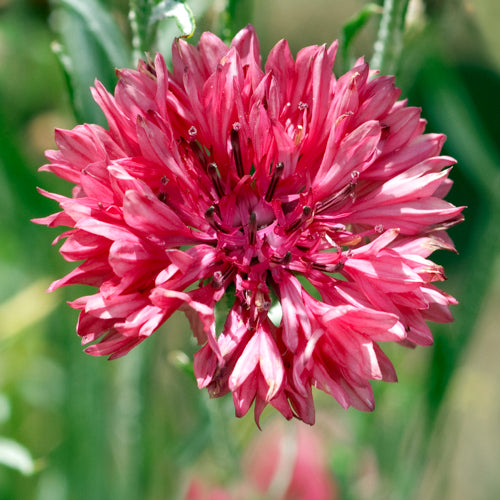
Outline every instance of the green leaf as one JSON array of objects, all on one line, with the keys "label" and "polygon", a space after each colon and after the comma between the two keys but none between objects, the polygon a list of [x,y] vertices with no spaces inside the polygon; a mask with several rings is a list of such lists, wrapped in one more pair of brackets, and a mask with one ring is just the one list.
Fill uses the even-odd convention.
[{"label": "green leaf", "polygon": [[219,301],[215,303],[214,307],[214,311],[216,327],[216,333],[219,334],[224,330],[225,323],[229,313],[233,306],[236,298],[235,293],[235,288],[233,284],[230,284],[227,288],[224,294]]},{"label": "green leaf", "polygon": [[127,44],[118,26],[111,16],[102,6],[97,0],[52,0],[53,6],[64,8],[72,12],[78,16],[88,32],[102,49],[110,63],[115,67],[124,67],[129,65],[130,54],[127,48]]},{"label": "green leaf", "polygon": [[195,378],[193,362],[187,355],[187,354],[182,351],[178,350],[170,351],[168,358],[171,364],[185,373],[194,378]]},{"label": "green leaf", "polygon": [[283,314],[282,308],[280,302],[276,301],[271,307],[268,313],[268,316],[272,323],[277,327],[279,327],[281,323]]},{"label": "green leaf", "polygon": [[105,124],[104,117],[92,98],[90,89],[96,78],[100,80],[108,87],[114,85],[114,75],[110,74],[111,67],[95,42],[88,34],[87,30],[73,12],[62,9],[55,13],[58,25],[61,42],[52,44],[52,48],[58,59],[65,76],[71,102],[75,116],[78,122]]},{"label": "green leaf", "polygon": [[[52,42],[51,47],[60,65],[67,86],[70,103],[75,117],[78,122],[88,122],[104,124],[104,117],[98,111],[94,103],[85,101],[90,101],[89,85],[85,85],[86,80],[84,75],[78,75],[77,71],[74,67],[71,59],[66,53],[63,46],[58,42]],[[85,108],[86,112],[83,111]]]},{"label": "green leaf", "polygon": [[103,115],[93,100],[89,89],[97,78],[108,88],[113,88],[116,82],[115,68],[129,66],[129,54],[127,45],[118,28],[110,16],[96,0],[89,0],[85,2],[74,0],[54,0],[53,25],[59,36],[60,42],[54,43],[52,47],[64,72],[72,105],[78,121],[105,124]]},{"label": "green leaf", "polygon": [[28,450],[17,442],[6,438],[0,438],[0,464],[7,466],[20,472],[24,475],[31,475],[35,469],[34,462]]},{"label": "green leaf", "polygon": [[196,27],[195,19],[192,11],[185,1],[181,0],[163,0],[153,7],[149,23],[150,28],[163,19],[174,18],[183,38],[188,38],[192,36]]},{"label": "green leaf", "polygon": [[350,48],[355,38],[361,30],[373,16],[375,14],[381,14],[383,11],[382,7],[374,3],[368,3],[357,13],[346,22],[342,28],[340,49],[346,72],[352,64],[350,53]]}]

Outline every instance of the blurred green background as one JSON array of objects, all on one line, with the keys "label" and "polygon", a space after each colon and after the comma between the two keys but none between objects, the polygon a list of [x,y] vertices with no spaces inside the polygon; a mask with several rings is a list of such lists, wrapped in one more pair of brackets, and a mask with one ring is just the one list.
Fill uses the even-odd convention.
[{"label": "blurred green background", "polygon": [[[212,401],[197,389],[192,375],[180,368],[174,351],[194,352],[183,316],[175,316],[150,339],[125,358],[110,362],[83,354],[75,330],[77,313],[64,303],[80,295],[78,288],[45,294],[48,283],[72,269],[50,244],[58,232],[28,222],[56,211],[55,204],[37,194],[36,187],[68,194],[68,186],[36,169],[44,163],[43,150],[53,147],[53,127],[70,128],[76,125],[61,68],[51,48],[57,22],[50,13],[49,2],[42,0],[0,0],[0,500],[131,500],[180,498],[192,474],[223,484],[237,480],[239,455],[257,431],[252,418],[234,419],[231,398]],[[496,0],[431,0],[414,2],[396,82],[412,105],[421,106],[430,131],[448,134],[445,152],[459,160],[451,175],[456,183],[448,199],[458,205],[467,205],[465,222],[450,231],[460,255],[437,252],[433,259],[445,266],[449,280],[442,286],[462,302],[452,310],[457,320],[451,325],[433,325],[435,346],[410,350],[395,346],[385,347],[399,374],[399,384],[374,384],[378,408],[371,414],[343,410],[331,399],[318,394],[318,430],[327,446],[328,464],[343,499],[496,499],[500,488],[500,363],[496,360],[500,347],[500,159],[500,3]],[[264,55],[281,37],[289,39],[293,52],[308,44],[328,43],[341,35],[341,26],[367,2],[332,0],[241,0],[237,11],[236,24],[255,23]],[[194,39],[205,29],[220,31],[223,1],[194,0],[190,3],[199,24]],[[379,19],[373,17],[356,41],[352,54],[370,57]],[[128,38],[127,0],[101,0]],[[164,37],[176,30],[173,20]]]}]

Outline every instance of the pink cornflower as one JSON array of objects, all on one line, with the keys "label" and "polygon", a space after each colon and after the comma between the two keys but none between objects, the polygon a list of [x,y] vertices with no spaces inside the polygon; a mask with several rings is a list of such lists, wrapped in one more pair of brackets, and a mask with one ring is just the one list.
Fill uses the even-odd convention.
[{"label": "pink cornflower", "polygon": [[268,422],[262,433],[255,438],[245,450],[240,463],[241,475],[236,475],[237,480],[224,487],[212,485],[196,470],[188,484],[186,494],[181,497],[185,500],[250,500],[261,499],[286,500],[337,500],[339,496],[337,484],[329,470],[324,436],[317,429],[300,425],[284,427],[283,421]]},{"label": "pink cornflower", "polygon": [[[194,367],[198,383],[216,397],[232,392],[237,416],[245,415],[253,403],[257,422],[265,406],[271,404],[285,416],[314,423],[313,386],[328,392],[344,407],[372,410],[375,405],[369,380],[396,381],[395,370],[377,342],[429,345],[433,340],[426,321],[452,321],[448,306],[456,301],[431,283],[445,279],[442,268],[427,259],[435,249],[454,249],[444,230],[462,220],[461,210],[442,199],[451,186],[447,167],[455,162],[451,157],[439,156],[445,136],[424,133],[425,123],[418,109],[397,100],[400,93],[389,76],[377,76],[361,58],[349,72],[337,79],[332,72],[337,44],[305,47],[293,58],[285,39],[274,46],[262,70],[258,40],[252,26],[239,31],[229,48],[212,33],[204,33],[197,47],[178,39],[173,46],[173,72],[168,72],[161,54],[139,65],[137,70],[119,70],[114,97],[97,81],[92,93],[108,120],[109,130],[87,124],[56,132],[57,151],[47,151],[48,164],[41,168],[75,184],[72,197],[42,192],[59,203],[63,211],[37,221],[52,226],[70,226],[60,251],[67,261],[83,261],[74,271],[51,285],[50,290],[77,283],[95,286],[99,291],[70,303],[80,314],[77,329],[88,354],[121,357],[148,337],[177,309],[185,311],[201,349],[195,354]],[[223,303],[229,306],[226,322],[215,321]]]},{"label": "pink cornflower", "polygon": [[242,496],[243,499],[262,498],[280,500],[337,500],[339,496],[337,485],[328,468],[328,458],[325,452],[326,446],[325,436],[317,432],[318,428],[314,428],[298,425],[284,428],[283,421],[270,423],[252,443],[243,455],[242,467],[247,486],[246,490],[255,491],[253,495]]}]

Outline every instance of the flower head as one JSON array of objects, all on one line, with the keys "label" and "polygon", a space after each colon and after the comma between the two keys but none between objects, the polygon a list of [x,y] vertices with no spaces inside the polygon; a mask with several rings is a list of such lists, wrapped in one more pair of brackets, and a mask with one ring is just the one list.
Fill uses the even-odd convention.
[{"label": "flower head", "polygon": [[316,428],[300,425],[284,427],[283,421],[272,421],[250,444],[244,451],[240,465],[241,475],[236,475],[237,479],[224,487],[213,485],[200,475],[199,467],[189,481],[184,500],[250,500],[260,498],[283,500],[335,500],[339,497],[337,485],[327,465],[326,446],[325,436]]},{"label": "flower head", "polygon": [[242,463],[243,474],[247,484],[246,490],[257,490],[258,494],[244,496],[243,498],[271,498],[279,500],[295,499],[300,500],[335,500],[339,498],[337,485],[328,468],[327,443],[324,432],[319,432],[319,428],[313,428],[300,425],[284,427],[283,421],[270,422],[259,436],[255,439],[244,453]]},{"label": "flower head", "polygon": [[[305,47],[293,58],[285,39],[273,48],[263,69],[256,34],[251,26],[238,33],[229,48],[213,34],[204,32],[197,47],[178,39],[173,45],[173,72],[167,71],[162,55],[140,63],[137,70],[122,69],[113,96],[97,81],[92,93],[108,119],[109,130],[87,124],[56,132],[57,151],[47,151],[48,165],[41,167],[75,184],[71,198],[43,192],[61,204],[62,211],[37,222],[70,227],[60,251],[67,261],[83,261],[74,271],[51,285],[50,289],[81,282],[99,288],[95,294],[79,298],[70,304],[80,312],[77,330],[89,354],[120,357],[151,335],[176,309],[184,310],[201,347],[193,360],[199,387],[207,387],[212,397],[232,392],[237,415],[244,415],[254,402],[256,420],[268,403],[288,418],[297,417],[311,424],[314,420],[313,385],[333,395],[344,408],[374,409],[370,379],[396,381],[394,368],[377,343],[386,341],[426,345],[433,341],[426,320],[451,322],[448,306],[456,301],[431,284],[444,279],[443,269],[427,258],[436,249],[454,247],[444,230],[462,219],[461,210],[442,199],[451,185],[446,168],[455,160],[440,155],[444,136],[424,133],[425,123],[418,110],[401,101],[392,77],[376,76],[361,58],[350,71],[336,80],[332,70],[337,45]],[[215,312],[229,301],[229,310],[221,331],[216,327]]]}]

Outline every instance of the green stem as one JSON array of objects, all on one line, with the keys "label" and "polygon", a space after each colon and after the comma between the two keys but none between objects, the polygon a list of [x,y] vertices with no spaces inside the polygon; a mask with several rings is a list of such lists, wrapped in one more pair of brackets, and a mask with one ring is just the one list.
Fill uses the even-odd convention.
[{"label": "green stem", "polygon": [[222,31],[222,37],[226,43],[230,43],[235,34],[249,22],[253,16],[253,0],[227,0],[226,8],[222,15],[222,22],[223,26]]},{"label": "green stem", "polygon": [[133,500],[141,497],[141,492],[146,493],[147,489],[142,482],[145,465],[144,434],[145,429],[144,422],[146,411],[147,398],[143,389],[145,379],[150,379],[151,360],[151,343],[146,343],[116,362],[113,373],[114,377],[112,385],[112,397],[107,414],[111,415],[113,438],[114,466],[113,497],[122,500]]},{"label": "green stem", "polygon": [[403,42],[404,21],[409,0],[384,0],[383,12],[378,33],[377,40],[374,46],[374,54],[371,61],[370,66],[375,69],[379,69],[384,74],[393,74],[397,68],[397,64],[402,50]]},{"label": "green stem", "polygon": [[134,61],[144,57],[144,53],[150,49],[151,36],[149,22],[152,9],[154,4],[152,0],[130,0],[129,20],[132,32],[132,42],[134,53]]}]

